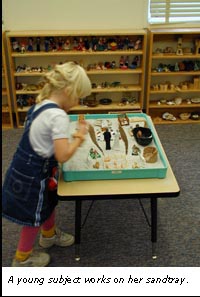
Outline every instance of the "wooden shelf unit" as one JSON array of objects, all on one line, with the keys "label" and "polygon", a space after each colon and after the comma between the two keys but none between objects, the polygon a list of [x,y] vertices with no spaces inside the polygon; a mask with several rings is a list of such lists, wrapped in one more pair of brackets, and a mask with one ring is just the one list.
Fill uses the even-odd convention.
[{"label": "wooden shelf unit", "polygon": [[[155,124],[200,123],[200,120],[195,120],[190,118],[187,120],[182,120],[179,115],[182,113],[190,114],[194,112],[200,115],[200,103],[192,103],[190,99],[200,98],[200,50],[195,43],[198,39],[200,44],[200,28],[179,28],[177,29],[150,29],[148,33],[149,55],[148,60],[147,83],[147,91],[146,112],[151,116],[153,121]],[[171,114],[177,119],[172,121],[163,119],[162,116],[166,111]],[[177,97],[182,99],[182,104],[174,104]],[[190,64],[196,64],[197,65],[197,69],[188,68]],[[173,71],[178,64],[179,71]]]},{"label": "wooden shelf unit", "polygon": [[5,32],[2,32],[2,128],[5,129],[9,129],[13,128],[13,122],[12,111],[11,100],[8,75],[7,63],[5,53]]},{"label": "wooden shelf unit", "polygon": [[[132,110],[133,111],[144,109],[144,83],[145,73],[147,37],[146,30],[91,31],[81,30],[83,31],[11,31],[6,33],[11,74],[11,78],[17,127],[22,127],[28,106],[19,106],[19,99],[23,96],[35,96],[39,93],[38,89],[30,90],[18,89],[19,84],[34,85],[39,85],[42,77],[43,72],[29,70],[35,67],[42,67],[43,71],[47,71],[56,64],[72,60],[75,61],[85,68],[93,86],[92,93],[87,99],[93,100],[94,97],[98,105],[94,107],[89,107],[81,104],[70,110],[70,113],[95,113]],[[80,39],[91,44],[95,38],[98,42],[103,40],[110,46],[111,42],[107,41],[116,41],[118,48],[116,49],[109,48],[106,50],[95,49],[77,50],[77,43]],[[56,41],[63,41],[62,50],[59,49],[46,51],[45,46],[45,40],[52,38]],[[120,60],[122,57],[128,61],[130,67],[137,59],[137,67],[133,69],[129,67],[125,69],[120,68]],[[112,100],[112,104],[108,105],[101,105],[98,100],[108,98]],[[129,40],[128,49],[125,45],[119,49],[119,40]],[[28,51],[27,48],[30,38],[34,39],[33,40],[34,51]],[[107,62],[111,65],[114,60],[115,65],[114,69],[102,67]],[[26,50],[21,54],[20,46],[22,43],[26,44]],[[139,48],[131,48],[131,44],[136,46],[137,40],[141,40]],[[70,43],[70,49],[63,49],[68,40]],[[127,103],[121,104],[122,98],[127,99]],[[41,50],[37,52],[37,40]],[[15,51],[18,45],[20,52]],[[19,71],[20,68],[26,71]]]}]

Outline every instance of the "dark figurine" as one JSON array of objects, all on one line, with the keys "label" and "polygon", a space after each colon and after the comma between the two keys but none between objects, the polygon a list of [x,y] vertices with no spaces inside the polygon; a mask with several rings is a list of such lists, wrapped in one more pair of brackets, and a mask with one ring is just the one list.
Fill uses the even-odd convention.
[{"label": "dark figurine", "polygon": [[104,134],[104,139],[106,143],[106,150],[111,150],[110,142],[111,140],[111,134],[108,130],[107,128],[106,131],[102,134]]},{"label": "dark figurine", "polygon": [[40,37],[37,37],[36,40],[36,51],[39,52],[40,50]]},{"label": "dark figurine", "polygon": [[12,38],[12,48],[14,52],[20,52],[20,48],[19,43],[15,38]]},{"label": "dark figurine", "polygon": [[49,49],[50,42],[48,37],[45,37],[44,44],[46,53],[47,51],[48,53]]}]

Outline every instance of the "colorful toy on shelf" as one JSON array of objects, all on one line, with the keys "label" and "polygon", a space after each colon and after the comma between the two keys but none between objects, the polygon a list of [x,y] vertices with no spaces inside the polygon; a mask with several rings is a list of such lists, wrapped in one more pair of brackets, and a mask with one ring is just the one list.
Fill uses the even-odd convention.
[{"label": "colorful toy on shelf", "polygon": [[21,45],[21,52],[22,54],[26,52],[26,47],[25,42],[22,42]]},{"label": "colorful toy on shelf", "polygon": [[50,42],[48,37],[45,37],[44,42],[45,51],[48,52],[49,50]]},{"label": "colorful toy on shelf", "polygon": [[64,41],[62,37],[58,37],[58,41],[57,42],[58,46],[57,50],[58,48],[58,51],[62,51],[63,49]]},{"label": "colorful toy on shelf", "polygon": [[134,50],[138,50],[142,48],[142,39],[140,38],[138,38],[135,43],[134,48]]},{"label": "colorful toy on shelf", "polygon": [[177,43],[176,55],[183,55],[182,43],[182,39],[183,38],[179,37]]},{"label": "colorful toy on shelf", "polygon": [[67,38],[63,46],[63,49],[68,51],[69,50],[71,49],[71,44],[70,39]]},{"label": "colorful toy on shelf", "polygon": [[28,42],[27,51],[32,52],[33,50],[33,39],[31,36],[29,39],[28,37]]},{"label": "colorful toy on shelf", "polygon": [[12,38],[12,48],[14,52],[20,52],[20,48],[19,43],[15,38]]},{"label": "colorful toy on shelf", "polygon": [[200,39],[196,39],[195,42],[195,54],[198,55],[200,54]]}]

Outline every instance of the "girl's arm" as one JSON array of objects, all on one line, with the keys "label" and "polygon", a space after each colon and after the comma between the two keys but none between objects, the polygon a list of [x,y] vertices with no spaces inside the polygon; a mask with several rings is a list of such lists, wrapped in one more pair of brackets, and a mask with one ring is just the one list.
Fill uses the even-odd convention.
[{"label": "girl's arm", "polygon": [[65,138],[59,139],[55,139],[54,142],[54,149],[55,153],[54,154],[56,159],[59,163],[63,163],[69,160],[72,155],[74,154],[77,149],[85,139],[85,136],[88,132],[87,124],[85,121],[81,121],[79,124],[79,128],[77,132],[72,136],[74,137],[73,141],[69,141],[69,139]]}]

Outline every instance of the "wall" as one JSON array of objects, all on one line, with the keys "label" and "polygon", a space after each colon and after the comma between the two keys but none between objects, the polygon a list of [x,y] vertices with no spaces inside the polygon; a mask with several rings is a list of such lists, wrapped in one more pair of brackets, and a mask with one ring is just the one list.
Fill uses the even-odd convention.
[{"label": "wall", "polygon": [[2,5],[4,25],[4,30],[56,30],[79,29],[141,29],[147,27],[147,16],[148,0],[3,0]]}]

